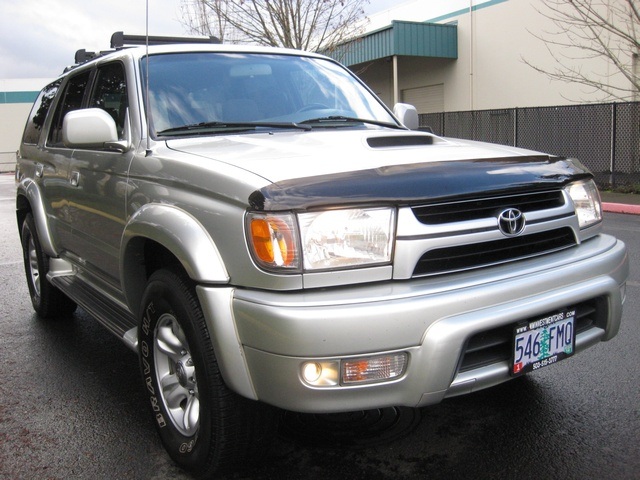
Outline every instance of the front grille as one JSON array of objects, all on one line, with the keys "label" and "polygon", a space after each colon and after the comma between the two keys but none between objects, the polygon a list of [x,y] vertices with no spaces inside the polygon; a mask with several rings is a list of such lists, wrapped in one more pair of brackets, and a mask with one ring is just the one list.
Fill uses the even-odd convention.
[{"label": "front grille", "polygon": [[413,207],[412,210],[418,220],[424,224],[433,225],[472,220],[490,217],[497,217],[500,212],[507,208],[515,208],[525,213],[530,212],[560,207],[564,205],[564,197],[561,191],[549,191],[545,192],[537,192],[518,195],[503,196],[470,200],[458,202],[437,204]]},{"label": "front grille", "polygon": [[523,236],[507,238],[487,242],[433,249],[422,255],[413,272],[413,277],[433,275],[484,267],[542,255],[570,247],[577,243],[571,227],[557,229]]},{"label": "front grille", "polygon": [[[511,360],[514,334],[517,323],[481,332],[471,337],[466,343],[458,369],[458,373],[469,371],[500,362],[507,362]],[[608,315],[608,305],[606,297],[599,297],[581,303],[576,306],[576,316],[575,321],[577,335],[593,327],[605,328]],[[546,315],[541,315],[534,318],[526,319],[526,322],[533,321]]]}]

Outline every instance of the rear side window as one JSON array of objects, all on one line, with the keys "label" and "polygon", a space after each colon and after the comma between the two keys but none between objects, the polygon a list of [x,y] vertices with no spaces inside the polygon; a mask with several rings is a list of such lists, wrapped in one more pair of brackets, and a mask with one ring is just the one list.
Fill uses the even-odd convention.
[{"label": "rear side window", "polygon": [[69,112],[81,108],[87,85],[89,81],[91,71],[86,71],[72,77],[66,85],[60,102],[58,103],[49,136],[48,143],[54,146],[62,146],[62,127],[64,116]]},{"label": "rear side window", "polygon": [[61,80],[56,80],[42,89],[32,108],[30,115],[25,128],[23,139],[23,143],[28,144],[37,144],[39,140],[44,124],[46,118],[56,94],[60,86]]}]

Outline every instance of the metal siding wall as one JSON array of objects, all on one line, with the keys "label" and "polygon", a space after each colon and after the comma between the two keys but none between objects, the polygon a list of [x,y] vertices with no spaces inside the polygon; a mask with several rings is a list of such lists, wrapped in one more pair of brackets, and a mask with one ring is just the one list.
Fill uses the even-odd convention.
[{"label": "metal siding wall", "polygon": [[457,58],[457,27],[452,25],[425,24],[421,23],[395,21],[393,24],[393,31],[396,47],[393,53],[397,55],[408,56],[434,57],[445,58]]},{"label": "metal siding wall", "polygon": [[396,55],[403,56],[435,57],[446,58],[457,58],[457,27],[452,25],[443,25],[394,21],[391,26],[380,30],[338,47],[335,52],[328,52],[332,57],[337,59],[346,65],[354,65]]},{"label": "metal siding wall", "polygon": [[32,103],[20,103],[0,103],[0,173],[14,171],[16,160],[16,152],[19,148],[23,130],[31,109]]}]

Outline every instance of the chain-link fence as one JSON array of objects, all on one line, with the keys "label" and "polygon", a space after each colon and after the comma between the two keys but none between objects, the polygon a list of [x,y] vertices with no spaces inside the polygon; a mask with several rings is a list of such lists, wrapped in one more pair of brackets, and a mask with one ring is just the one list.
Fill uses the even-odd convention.
[{"label": "chain-link fence", "polygon": [[607,188],[634,185],[640,186],[640,102],[627,103],[597,104],[457,112],[420,114],[420,125],[431,127],[436,134],[448,137],[476,140],[520,147],[562,156],[577,158],[594,173],[601,188]]}]

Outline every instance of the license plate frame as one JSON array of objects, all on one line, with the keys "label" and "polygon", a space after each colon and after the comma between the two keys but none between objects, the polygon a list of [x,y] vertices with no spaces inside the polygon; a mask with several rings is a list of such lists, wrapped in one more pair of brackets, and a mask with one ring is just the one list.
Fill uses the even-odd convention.
[{"label": "license plate frame", "polygon": [[571,356],[575,353],[575,345],[576,327],[575,323],[576,315],[575,308],[568,308],[546,315],[534,320],[520,323],[514,328],[510,372],[511,376],[518,376],[554,364]]}]

